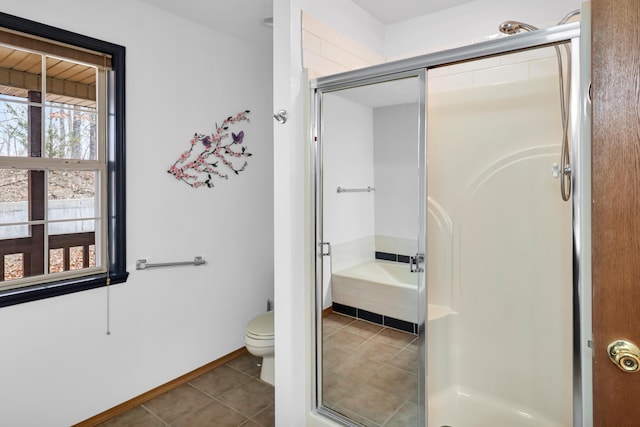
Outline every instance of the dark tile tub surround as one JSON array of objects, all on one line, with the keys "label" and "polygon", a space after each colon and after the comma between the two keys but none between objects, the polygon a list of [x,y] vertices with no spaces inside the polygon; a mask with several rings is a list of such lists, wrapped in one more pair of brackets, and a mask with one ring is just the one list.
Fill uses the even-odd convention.
[{"label": "dark tile tub surround", "polygon": [[375,259],[382,260],[397,262],[404,263],[410,263],[410,256],[398,254],[384,252],[380,252],[376,251],[375,254]]},{"label": "dark tile tub surround", "polygon": [[384,325],[384,316],[376,313],[361,309],[356,309],[357,313],[356,317],[360,319],[369,321],[370,322],[382,325]]},{"label": "dark tile tub surround", "polygon": [[368,321],[377,324],[400,330],[414,334],[417,334],[418,330],[418,325],[414,323],[394,318],[354,307],[333,302],[333,306],[332,307],[334,312],[347,315],[356,318]]}]

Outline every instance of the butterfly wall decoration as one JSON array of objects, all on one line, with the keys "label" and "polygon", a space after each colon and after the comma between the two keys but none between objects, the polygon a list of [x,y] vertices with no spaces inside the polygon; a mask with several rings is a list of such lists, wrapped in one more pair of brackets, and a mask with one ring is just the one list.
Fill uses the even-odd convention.
[{"label": "butterfly wall decoration", "polygon": [[[242,159],[252,156],[247,150],[247,146],[243,144],[245,135],[244,130],[237,132],[229,132],[230,127],[244,121],[249,122],[248,114],[251,110],[245,110],[233,116],[227,117],[220,126],[216,123],[214,132],[209,135],[196,133],[190,141],[190,148],[181,154],[177,161],[171,166],[167,172],[179,180],[194,188],[204,187],[213,188],[215,179],[228,179],[231,171],[236,175],[245,170],[248,161]],[[227,142],[230,135],[232,140]]]}]

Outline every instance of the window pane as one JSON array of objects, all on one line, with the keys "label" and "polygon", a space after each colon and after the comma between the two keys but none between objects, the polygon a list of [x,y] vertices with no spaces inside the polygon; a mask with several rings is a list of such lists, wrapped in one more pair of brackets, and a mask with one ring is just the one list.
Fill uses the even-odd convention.
[{"label": "window pane", "polygon": [[16,233],[12,230],[12,226],[0,226],[0,235],[5,236],[0,242],[0,262],[4,262],[4,280],[11,280],[26,277],[41,275],[44,273],[44,225],[23,226],[28,231],[22,236],[13,238]]},{"label": "window pane", "polygon": [[[95,232],[75,232],[64,234],[55,234],[51,233],[53,227],[62,223],[57,224],[50,224],[49,249],[49,272],[54,273],[62,271],[75,270],[96,266],[95,239]],[[65,222],[67,228],[74,227],[78,229],[81,228],[80,223],[85,223],[90,221],[76,221],[75,227]]]},{"label": "window pane", "polygon": [[[51,222],[48,226],[48,231],[49,235],[64,235],[82,233],[89,233],[93,234],[95,228],[96,220],[70,220],[72,221]],[[96,237],[92,237],[88,240],[94,241]]]},{"label": "window pane", "polygon": [[95,247],[93,244],[88,246],[78,246],[63,248],[51,249],[49,252],[49,273],[55,273],[72,270],[79,270],[85,268],[93,267],[96,265],[95,258]]},{"label": "window pane", "polygon": [[96,195],[97,171],[80,171],[56,170],[54,171],[49,171],[48,193],[48,216],[49,220],[89,218],[97,216],[95,211],[96,203],[95,195]]},{"label": "window pane", "polygon": [[48,57],[46,59],[47,68],[46,72],[47,76],[46,99],[47,102],[60,104],[73,105],[95,109],[96,105],[96,92],[97,71],[96,67],[90,66],[56,58]]},{"label": "window pane", "polygon": [[25,223],[28,219],[28,174],[26,170],[20,169],[0,169],[0,224],[15,224],[6,226],[0,227],[0,239],[8,239],[28,236],[28,225],[16,225],[15,223]]},{"label": "window pane", "polygon": [[3,280],[7,281],[24,277],[23,260],[23,254],[10,254],[4,256],[3,265],[4,263],[4,273]]},{"label": "window pane", "polygon": [[63,259],[64,255],[64,251],[61,247],[57,249],[50,249],[49,254],[49,273],[54,273],[64,271],[64,261]]},{"label": "window pane", "polygon": [[88,251],[89,257],[89,267],[94,267],[98,264],[96,261],[96,248],[95,244],[89,246],[89,253]]},{"label": "window pane", "polygon": [[4,156],[21,157],[27,157],[29,152],[28,135],[28,106],[23,103],[10,102],[5,96],[0,99],[0,155]]},{"label": "window pane", "polygon": [[97,114],[94,110],[67,104],[47,103],[45,107],[45,156],[51,158],[57,158],[87,160],[97,160]]},{"label": "window pane", "polygon": [[18,49],[5,45],[0,45],[0,85],[3,86],[1,92],[5,94],[27,98],[27,91],[42,91],[41,83],[43,55]]},{"label": "window pane", "polygon": [[46,156],[52,158],[96,160],[97,137],[96,126],[97,122],[96,105],[96,94],[97,68],[55,58],[47,57],[47,76],[45,122],[45,138]]},{"label": "window pane", "polygon": [[[89,258],[92,252],[90,245],[86,249],[82,246],[70,247],[70,270],[76,270],[88,267],[90,266],[90,262]],[[86,250],[87,255],[86,259],[84,255]],[[84,263],[86,262],[86,266]],[[94,262],[95,265],[95,259]]]},{"label": "window pane", "polygon": [[[27,157],[31,151],[31,156],[37,156],[40,151],[40,132],[32,133],[32,149],[29,148],[28,130],[29,115],[32,114],[32,120],[40,127],[40,106],[42,87],[42,55],[15,49],[11,47],[0,45],[0,156]],[[25,102],[32,101],[31,106]]]}]

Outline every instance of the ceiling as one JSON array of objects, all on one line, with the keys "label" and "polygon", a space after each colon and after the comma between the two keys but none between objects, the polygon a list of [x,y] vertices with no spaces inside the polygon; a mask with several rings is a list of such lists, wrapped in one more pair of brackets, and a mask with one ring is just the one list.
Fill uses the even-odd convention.
[{"label": "ceiling", "polygon": [[264,18],[272,16],[272,0],[182,0],[178,1],[172,0],[140,0],[146,3],[187,19],[254,44],[271,49],[272,29],[262,24]]},{"label": "ceiling", "polygon": [[383,24],[387,25],[408,20],[413,18],[471,2],[476,0],[376,0],[351,0]]},{"label": "ceiling", "polygon": [[[141,1],[195,22],[208,26],[246,41],[266,47],[270,47],[272,38],[271,29],[261,24],[264,18],[272,16],[272,0],[211,0],[207,1],[199,0],[141,0]],[[387,25],[474,1],[476,0],[351,0],[383,24]]]}]

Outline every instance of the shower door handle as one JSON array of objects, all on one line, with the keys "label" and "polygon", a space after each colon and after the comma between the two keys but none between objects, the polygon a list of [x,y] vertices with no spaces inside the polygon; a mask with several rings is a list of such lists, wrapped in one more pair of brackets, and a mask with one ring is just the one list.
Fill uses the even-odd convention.
[{"label": "shower door handle", "polygon": [[415,256],[410,257],[410,272],[415,273],[419,273],[424,272],[424,270],[421,266],[421,265],[424,261],[424,254],[417,253]]},{"label": "shower door handle", "polygon": [[[322,242],[318,245],[320,245],[320,255],[323,256],[330,256],[331,254],[331,246],[330,242]],[[325,253],[325,249],[326,247],[326,251]]]}]

